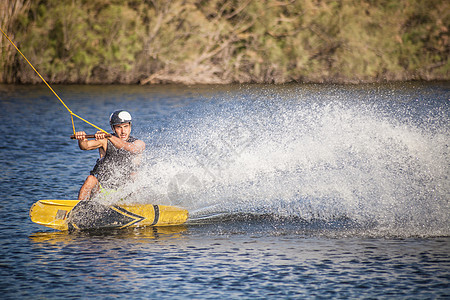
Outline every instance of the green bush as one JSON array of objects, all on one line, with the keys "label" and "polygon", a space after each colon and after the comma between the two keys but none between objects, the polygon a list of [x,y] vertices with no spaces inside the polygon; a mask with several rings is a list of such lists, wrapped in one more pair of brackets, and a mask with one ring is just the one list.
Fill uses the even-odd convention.
[{"label": "green bush", "polygon": [[[388,80],[435,79],[449,80],[449,51],[448,25],[450,21],[450,3],[444,0],[344,0],[340,1],[242,0],[184,0],[121,1],[117,0],[42,0],[29,2],[22,0],[26,5],[4,17],[1,26],[9,32],[26,56],[49,81],[55,83],[143,83],[180,82],[188,84],[199,83],[263,82],[270,83],[297,82],[368,82]],[[40,81],[31,69],[3,39],[1,69],[2,82],[36,83]],[[5,11],[11,11],[9,4],[2,4]]]}]

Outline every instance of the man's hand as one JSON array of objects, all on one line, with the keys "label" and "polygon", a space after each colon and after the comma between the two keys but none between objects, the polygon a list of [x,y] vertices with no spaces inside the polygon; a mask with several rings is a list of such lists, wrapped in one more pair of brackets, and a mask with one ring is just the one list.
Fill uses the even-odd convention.
[{"label": "man's hand", "polygon": [[83,131],[78,131],[80,132],[76,132],[75,135],[75,139],[77,139],[79,141],[85,141],[87,140],[86,135],[87,134]]},{"label": "man's hand", "polygon": [[95,140],[88,140],[88,136],[84,131],[80,131],[75,133],[75,137],[78,141],[79,148],[82,150],[90,150],[97,149],[101,147],[106,151],[107,143],[107,139],[110,135],[102,131],[98,131],[94,136],[90,135],[89,134],[89,138],[95,137]]},{"label": "man's hand", "polygon": [[102,140],[106,138],[106,133],[102,131],[97,131],[95,135],[95,139],[98,140]]}]

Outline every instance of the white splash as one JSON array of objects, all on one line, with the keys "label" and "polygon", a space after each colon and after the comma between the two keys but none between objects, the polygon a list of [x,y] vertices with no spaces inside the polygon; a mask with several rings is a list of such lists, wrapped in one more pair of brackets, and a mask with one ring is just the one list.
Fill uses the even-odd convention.
[{"label": "white splash", "polygon": [[447,109],[438,107],[432,114],[414,115],[403,105],[388,110],[385,103],[350,101],[334,96],[323,99],[294,95],[287,100],[266,94],[267,99],[258,101],[238,99],[208,103],[187,112],[185,116],[157,136],[157,142],[149,145],[141,175],[129,189],[142,201],[182,206],[188,209],[193,219],[223,214],[247,213],[252,214],[270,214],[285,218],[301,218],[305,220],[347,218],[359,224],[372,224],[370,230],[384,235],[423,236],[450,236],[450,197],[448,140],[450,140]]}]

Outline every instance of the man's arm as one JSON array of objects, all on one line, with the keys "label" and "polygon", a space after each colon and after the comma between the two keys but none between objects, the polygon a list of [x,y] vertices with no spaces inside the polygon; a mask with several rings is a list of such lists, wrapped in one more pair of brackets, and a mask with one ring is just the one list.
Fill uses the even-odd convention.
[{"label": "man's arm", "polygon": [[92,150],[100,148],[103,148],[104,151],[106,151],[107,144],[107,140],[105,137],[105,133],[100,131],[98,131],[95,135],[96,139],[94,140],[89,140],[86,138],[86,134],[84,131],[80,131],[75,133],[75,137],[78,141],[79,148],[82,150]]},{"label": "man's arm", "polygon": [[142,153],[145,149],[145,144],[142,140],[137,140],[133,142],[127,142],[115,136],[110,136],[112,137],[107,138],[112,142],[115,147],[119,149],[123,149],[130,152],[134,154],[138,154]]}]

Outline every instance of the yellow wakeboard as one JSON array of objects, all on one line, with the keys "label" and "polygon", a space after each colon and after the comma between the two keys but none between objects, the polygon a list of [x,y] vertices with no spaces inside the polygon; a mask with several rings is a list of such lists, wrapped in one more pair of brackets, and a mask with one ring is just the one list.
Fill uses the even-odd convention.
[{"label": "yellow wakeboard", "polygon": [[167,226],[180,225],[186,222],[188,215],[188,211],[184,209],[172,206],[145,204],[128,204],[106,205],[93,201],[65,200],[40,200],[33,204],[30,210],[30,217],[32,221],[38,224],[55,229],[60,230],[112,228],[121,228],[147,226]]}]

